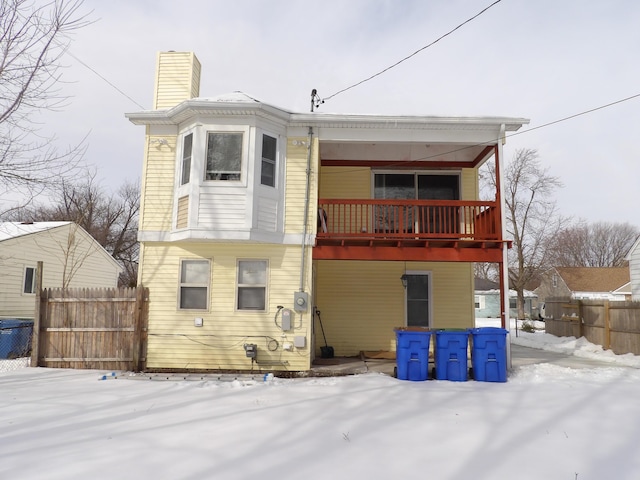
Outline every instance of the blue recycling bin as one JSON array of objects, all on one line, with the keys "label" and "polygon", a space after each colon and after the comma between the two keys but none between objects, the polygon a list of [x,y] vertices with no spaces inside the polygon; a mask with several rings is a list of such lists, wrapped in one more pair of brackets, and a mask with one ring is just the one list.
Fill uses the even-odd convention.
[{"label": "blue recycling bin", "polygon": [[7,319],[2,319],[0,322],[0,359],[11,359],[23,357],[30,355],[31,347],[31,342],[33,330],[33,320]]},{"label": "blue recycling bin", "polygon": [[436,379],[440,380],[461,381],[466,381],[468,378],[468,354],[469,332],[466,328],[462,330],[438,330],[435,334],[435,361]]},{"label": "blue recycling bin", "polygon": [[482,327],[471,330],[472,349],[471,347],[472,365],[474,378],[478,381],[495,382],[506,382],[507,378],[507,349],[506,340],[508,332],[506,329],[495,327]]},{"label": "blue recycling bin", "polygon": [[399,380],[423,381],[428,379],[429,361],[429,350],[432,331],[427,329],[418,327],[395,328],[397,341],[396,354],[396,375]]}]

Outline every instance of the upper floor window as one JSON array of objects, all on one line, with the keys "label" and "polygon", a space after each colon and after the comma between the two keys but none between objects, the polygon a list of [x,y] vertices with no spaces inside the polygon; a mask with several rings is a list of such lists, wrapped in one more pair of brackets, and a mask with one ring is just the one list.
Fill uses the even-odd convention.
[{"label": "upper floor window", "polygon": [[205,180],[213,180],[232,181],[241,179],[242,157],[243,134],[239,132],[227,133],[229,132],[209,132],[207,138],[206,173]]},{"label": "upper floor window", "polygon": [[206,259],[202,260],[197,260],[182,260],[180,266],[179,305],[179,309],[191,309],[206,310],[208,307],[210,272],[210,261]]},{"label": "upper floor window", "polygon": [[181,175],[181,185],[184,185],[190,182],[190,174],[191,166],[192,152],[193,134],[190,133],[184,137],[183,142],[182,164]]},{"label": "upper floor window", "polygon": [[30,267],[26,267],[25,270],[23,288],[23,293],[27,294],[31,294],[35,293],[36,268]]},{"label": "upper floor window", "polygon": [[277,139],[265,134],[264,133],[262,141],[262,151],[261,174],[261,184],[264,185],[275,187],[276,169]]}]

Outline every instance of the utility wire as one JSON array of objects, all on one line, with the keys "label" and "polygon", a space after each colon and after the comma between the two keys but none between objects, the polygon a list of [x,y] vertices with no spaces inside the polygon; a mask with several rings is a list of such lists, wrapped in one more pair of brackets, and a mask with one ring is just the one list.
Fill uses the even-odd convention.
[{"label": "utility wire", "polygon": [[132,98],[114,84],[107,79],[102,75],[83,61],[73,54],[68,50],[65,53],[73,58],[82,65],[88,69],[126,98],[145,111],[145,107]]},{"label": "utility wire", "polygon": [[[557,124],[585,115],[625,102],[635,99],[640,98],[640,92],[633,95],[574,114],[555,120],[548,122],[544,124],[521,131],[516,132],[503,136],[507,139],[516,136],[521,135]],[[450,154],[481,146],[488,146],[501,139],[495,140],[469,145],[438,153],[439,154],[413,159],[406,163],[439,157]],[[350,171],[342,167],[339,171],[333,172],[325,172],[324,175],[338,174],[342,175]],[[380,161],[380,166],[375,168],[383,168],[391,164],[384,161]],[[400,162],[389,160],[394,165],[400,165],[405,162]]]},{"label": "utility wire", "polygon": [[472,17],[468,19],[451,30],[430,43],[431,44],[426,45],[388,67],[374,74],[369,77],[339,91],[323,99],[320,103],[322,103],[338,95],[356,87],[375,78],[392,69],[428,48],[432,46],[453,33],[468,23],[472,21],[503,0],[497,0]]},{"label": "utility wire", "polygon": [[603,109],[625,102],[631,100],[635,99],[640,97],[640,93],[621,99],[587,110],[562,118],[540,125],[535,127],[529,128],[520,132],[515,132],[506,136],[506,138],[510,138],[514,136],[520,135],[536,130],[550,126],[559,123],[563,122]]}]

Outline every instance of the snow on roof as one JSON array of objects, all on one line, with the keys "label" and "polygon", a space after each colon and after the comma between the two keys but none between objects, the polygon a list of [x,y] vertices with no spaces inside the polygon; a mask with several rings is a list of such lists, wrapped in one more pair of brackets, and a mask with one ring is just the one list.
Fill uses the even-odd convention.
[{"label": "snow on roof", "polygon": [[231,102],[244,103],[263,103],[257,99],[252,96],[240,91],[233,91],[235,92],[223,94],[212,97],[199,97],[193,100],[205,100],[215,102],[226,102],[233,103]]},{"label": "snow on roof", "polygon": [[66,225],[72,222],[68,221],[54,221],[50,222],[4,222],[0,223],[0,241],[2,241],[26,235],[32,234]]}]

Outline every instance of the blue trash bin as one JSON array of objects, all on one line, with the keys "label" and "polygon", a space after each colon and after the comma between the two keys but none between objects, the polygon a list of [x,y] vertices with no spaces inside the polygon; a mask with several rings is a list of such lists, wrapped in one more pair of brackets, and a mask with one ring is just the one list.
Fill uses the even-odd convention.
[{"label": "blue trash bin", "polygon": [[507,378],[507,360],[506,339],[508,330],[496,327],[482,327],[471,330],[472,347],[471,351],[473,374],[475,380],[490,382],[506,382]]},{"label": "blue trash bin", "polygon": [[24,357],[30,355],[32,334],[33,330],[33,320],[7,319],[2,319],[0,322],[0,359],[12,359]]},{"label": "blue trash bin", "polygon": [[397,346],[396,351],[396,375],[399,380],[423,381],[428,379],[429,361],[429,353],[430,341],[432,332],[427,329],[416,327],[415,328],[408,327],[395,329],[396,333]]},{"label": "blue trash bin", "polygon": [[468,378],[468,349],[469,331],[465,329],[463,330],[437,330],[435,336],[435,361],[436,379],[440,380],[461,381],[466,381]]}]

